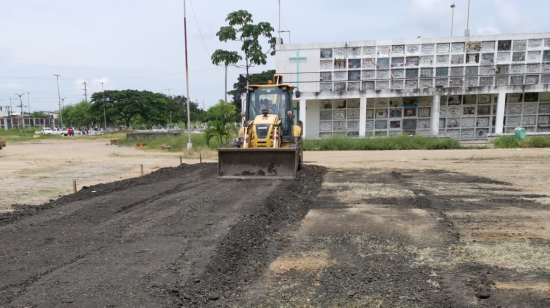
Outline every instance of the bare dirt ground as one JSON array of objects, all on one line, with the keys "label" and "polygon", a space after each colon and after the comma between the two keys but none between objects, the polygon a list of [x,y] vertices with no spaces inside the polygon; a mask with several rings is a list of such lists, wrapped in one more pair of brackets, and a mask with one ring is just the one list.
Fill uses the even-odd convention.
[{"label": "bare dirt ground", "polygon": [[111,182],[141,176],[141,164],[144,164],[144,174],[166,167],[179,165],[179,155],[161,152],[153,153],[122,147],[108,145],[109,140],[87,140],[73,139],[38,141],[30,143],[13,143],[0,152],[0,213],[11,210],[11,204],[22,204],[37,205],[73,192],[72,184],[73,180],[77,180],[77,189],[94,184]]},{"label": "bare dirt ground", "polygon": [[[238,181],[218,180],[215,175],[215,164],[179,165],[179,154],[145,152],[105,145],[104,141],[68,141],[33,144],[18,144],[0,151],[0,169],[7,170],[0,179],[0,193],[13,195],[0,199],[6,212],[0,218],[0,307],[7,307],[535,307],[550,307],[550,149],[359,152],[305,152],[306,167],[295,180],[279,181],[252,180]],[[62,194],[70,192],[73,178],[86,187],[78,192],[38,206],[16,206],[17,212],[8,212],[12,204],[39,204],[57,197],[39,192],[28,183]],[[148,175],[138,178],[142,162]]]}]

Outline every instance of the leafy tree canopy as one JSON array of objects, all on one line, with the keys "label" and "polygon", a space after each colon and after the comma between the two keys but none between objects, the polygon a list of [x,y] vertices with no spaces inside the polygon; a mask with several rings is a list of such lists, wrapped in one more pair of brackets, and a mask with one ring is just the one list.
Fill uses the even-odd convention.
[{"label": "leafy tree canopy", "polygon": [[206,113],[205,119],[206,121],[223,120],[227,123],[238,122],[237,114],[237,110],[236,106],[230,103],[220,100],[219,103],[209,108]]},{"label": "leafy tree canopy", "polygon": [[[103,116],[104,106],[107,120],[107,125],[123,125],[135,127],[150,127],[154,125],[160,125],[164,126],[169,124],[171,119],[172,124],[179,123],[187,123],[187,99],[183,96],[170,96],[160,93],[155,93],[148,91],[126,90],[113,90],[111,91],[99,92],[92,94],[92,105],[90,111],[95,118],[99,119],[99,124],[104,122]],[[190,101],[191,121],[204,121],[206,112],[198,108],[198,104]]]},{"label": "leafy tree canopy", "polygon": [[[231,41],[238,41],[242,43],[241,50],[244,54],[245,66],[240,66],[236,64],[244,58],[235,51],[228,51],[220,49],[216,50],[211,57],[212,63],[216,65],[222,64],[226,66],[230,65],[246,69],[247,75],[250,68],[256,65],[265,65],[267,62],[267,54],[275,55],[276,38],[272,35],[274,28],[267,22],[260,22],[256,24],[253,23],[252,14],[245,10],[240,10],[228,14],[226,20],[229,25],[221,27],[216,34],[220,41],[226,42]],[[270,47],[266,52],[264,52],[259,40],[262,37],[266,39]]]},{"label": "leafy tree canopy", "polygon": [[163,94],[146,91],[128,90],[116,91],[118,90],[110,90],[112,91],[97,92],[92,95],[92,106],[91,110],[93,114],[103,116],[104,107],[109,120],[108,123],[124,123],[127,127],[131,125],[132,119],[139,115],[143,120],[148,121],[161,119],[163,114],[165,118],[168,112],[167,103],[167,96]]},{"label": "leafy tree canopy", "polygon": [[77,126],[75,127],[84,126],[88,126],[92,124],[97,117],[95,117],[90,113],[90,109],[92,105],[91,103],[84,101],[77,104],[66,106],[61,111],[64,124],[70,126]]}]

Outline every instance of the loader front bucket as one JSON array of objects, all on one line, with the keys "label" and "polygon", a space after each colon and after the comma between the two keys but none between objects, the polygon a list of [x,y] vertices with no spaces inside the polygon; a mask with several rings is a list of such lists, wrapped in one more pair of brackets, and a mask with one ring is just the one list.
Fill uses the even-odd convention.
[{"label": "loader front bucket", "polygon": [[246,178],[263,179],[295,179],[299,158],[298,149],[294,148],[220,148],[218,151],[218,174],[220,178],[229,178],[242,179]]}]

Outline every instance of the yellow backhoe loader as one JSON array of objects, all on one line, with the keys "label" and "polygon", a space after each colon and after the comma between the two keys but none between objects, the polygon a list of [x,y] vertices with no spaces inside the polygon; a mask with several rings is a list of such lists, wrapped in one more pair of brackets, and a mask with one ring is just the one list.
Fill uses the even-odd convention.
[{"label": "yellow backhoe loader", "polygon": [[296,177],[297,170],[301,169],[303,157],[302,124],[295,125],[292,104],[294,87],[282,83],[282,75],[275,74],[272,82],[266,85],[248,85],[245,109],[241,115],[245,118],[244,125],[239,129],[238,138],[232,139],[227,148],[218,148],[218,175],[222,178],[252,178],[275,179],[292,179]]}]

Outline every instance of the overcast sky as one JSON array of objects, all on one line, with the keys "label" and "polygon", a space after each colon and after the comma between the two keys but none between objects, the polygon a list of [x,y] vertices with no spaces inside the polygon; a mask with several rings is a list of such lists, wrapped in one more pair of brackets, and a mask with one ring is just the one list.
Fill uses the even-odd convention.
[{"label": "overcast sky", "polygon": [[[9,104],[9,98],[17,97],[14,93],[30,92],[31,111],[39,110],[52,111],[59,109],[55,74],[60,74],[61,97],[66,97],[65,104],[74,104],[84,99],[83,82],[87,83],[88,95],[101,90],[101,81],[108,90],[138,89],[175,94],[185,94],[185,74],[183,16],[183,0],[0,0],[0,106]],[[281,0],[283,21],[280,29],[291,31],[291,43],[310,43],[426,37],[444,37],[450,34],[451,3],[456,3],[454,33],[461,35],[466,27],[467,0],[389,0],[383,1],[361,0]],[[243,8],[253,14],[254,22],[267,21],[278,31],[278,0],[187,0],[187,14],[190,85],[190,97],[207,108],[224,97],[224,68],[211,65],[210,54],[218,48],[239,50],[239,44],[219,42],[215,34],[224,25],[227,14]],[[470,30],[472,35],[550,32],[550,20],[546,17],[550,9],[550,0],[471,0]],[[275,68],[275,58],[271,56],[267,65],[253,68],[253,73]],[[241,70],[230,67],[228,76],[230,89]],[[22,102],[27,105],[27,94]]]}]

